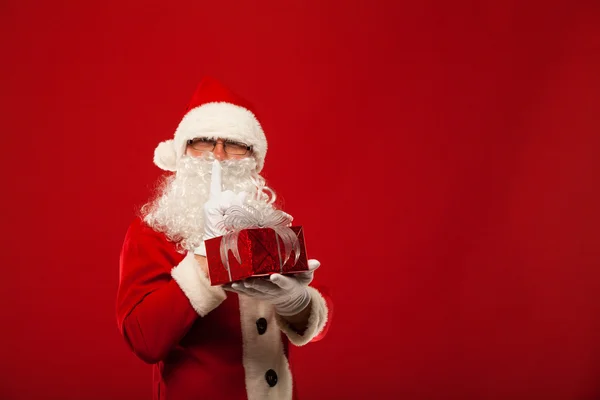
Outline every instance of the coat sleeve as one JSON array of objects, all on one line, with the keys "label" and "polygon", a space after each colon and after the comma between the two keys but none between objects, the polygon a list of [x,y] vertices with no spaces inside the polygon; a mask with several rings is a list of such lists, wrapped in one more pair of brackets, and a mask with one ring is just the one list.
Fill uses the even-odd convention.
[{"label": "coat sleeve", "polygon": [[276,320],[279,327],[286,335],[292,344],[298,346],[302,346],[308,343],[321,340],[326,334],[331,324],[333,313],[333,304],[328,290],[323,287],[318,288],[312,287],[308,287],[309,293],[311,297],[311,311],[306,330],[301,334],[297,332],[289,325],[285,319],[276,314]]},{"label": "coat sleeve", "polygon": [[155,363],[164,359],[186,334],[199,316],[203,317],[220,304],[227,297],[221,287],[211,287],[208,280],[191,254],[184,256],[174,251],[174,246],[161,235],[153,231],[140,221],[136,221],[130,227],[126,235],[121,253],[119,285],[116,304],[117,321],[120,330],[130,348],[139,358],[148,363]]}]

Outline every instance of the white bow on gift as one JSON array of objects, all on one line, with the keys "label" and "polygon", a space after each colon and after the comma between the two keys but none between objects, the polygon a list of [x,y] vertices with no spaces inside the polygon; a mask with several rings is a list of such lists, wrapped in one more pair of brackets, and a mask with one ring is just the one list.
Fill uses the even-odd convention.
[{"label": "white bow on gift", "polygon": [[[220,249],[221,259],[231,278],[231,274],[228,256],[230,249],[237,261],[241,264],[241,259],[238,246],[238,238],[240,231],[245,229],[264,228],[274,229],[278,247],[281,272],[283,272],[283,267],[289,259],[293,250],[295,257],[294,264],[296,264],[300,256],[300,245],[299,240],[295,232],[290,228],[293,218],[292,216],[280,210],[276,210],[269,206],[260,209],[247,205],[242,206],[233,206],[226,210],[223,220],[220,223],[220,228],[227,232],[222,238]],[[284,257],[281,256],[280,241],[283,243],[284,253]]]}]

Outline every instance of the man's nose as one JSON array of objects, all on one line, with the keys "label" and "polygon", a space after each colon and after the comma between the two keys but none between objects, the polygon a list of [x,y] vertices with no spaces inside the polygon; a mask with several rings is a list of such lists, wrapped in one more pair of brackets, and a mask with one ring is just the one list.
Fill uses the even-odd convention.
[{"label": "man's nose", "polygon": [[227,155],[224,150],[224,146],[222,142],[217,142],[213,151],[213,154],[216,159],[220,161],[226,159]]}]

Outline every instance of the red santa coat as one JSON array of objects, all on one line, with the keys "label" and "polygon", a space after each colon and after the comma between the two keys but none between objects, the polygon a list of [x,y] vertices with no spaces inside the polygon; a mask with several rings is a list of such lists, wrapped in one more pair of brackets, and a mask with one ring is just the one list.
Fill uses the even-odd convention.
[{"label": "red santa coat", "polygon": [[175,244],[137,218],[128,229],[120,258],[120,280],[116,305],[116,311],[119,328],[130,348],[142,360],[153,365],[153,400],[177,400],[206,398],[231,399],[296,399],[288,357],[288,343],[300,346],[323,337],[327,330],[328,308],[326,300],[316,288],[309,287],[312,307],[308,327],[302,336],[295,332],[274,311],[273,307],[267,303],[212,287],[191,253],[184,255],[176,251]]}]

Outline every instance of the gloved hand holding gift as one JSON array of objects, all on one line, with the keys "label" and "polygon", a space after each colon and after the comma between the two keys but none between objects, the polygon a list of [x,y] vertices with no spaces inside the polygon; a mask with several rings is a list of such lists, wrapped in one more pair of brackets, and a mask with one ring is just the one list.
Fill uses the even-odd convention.
[{"label": "gloved hand holding gift", "polygon": [[[219,285],[242,280],[251,277],[279,274],[279,278],[274,277],[275,281],[286,276],[281,275],[288,274],[305,273],[296,280],[311,280],[312,276],[306,254],[303,230],[301,226],[291,226],[292,216],[273,207],[255,206],[248,199],[248,194],[243,192],[236,194],[231,191],[222,191],[221,180],[221,167],[219,161],[213,163],[210,198],[204,208],[205,231],[204,242],[194,253],[207,256],[209,278],[212,285]],[[314,267],[316,262],[310,260]],[[285,283],[285,279],[279,282]],[[267,281],[265,283],[275,284]]]},{"label": "gloved hand holding gift", "polygon": [[263,278],[252,278],[246,279],[242,282],[236,282],[224,285],[225,290],[243,294],[273,304],[277,313],[282,316],[292,316],[297,314],[306,308],[310,302],[310,295],[306,288],[312,280],[314,271],[321,265],[317,260],[308,260],[309,271],[297,273],[292,277],[287,276],[276,273],[271,275],[268,280]]}]

